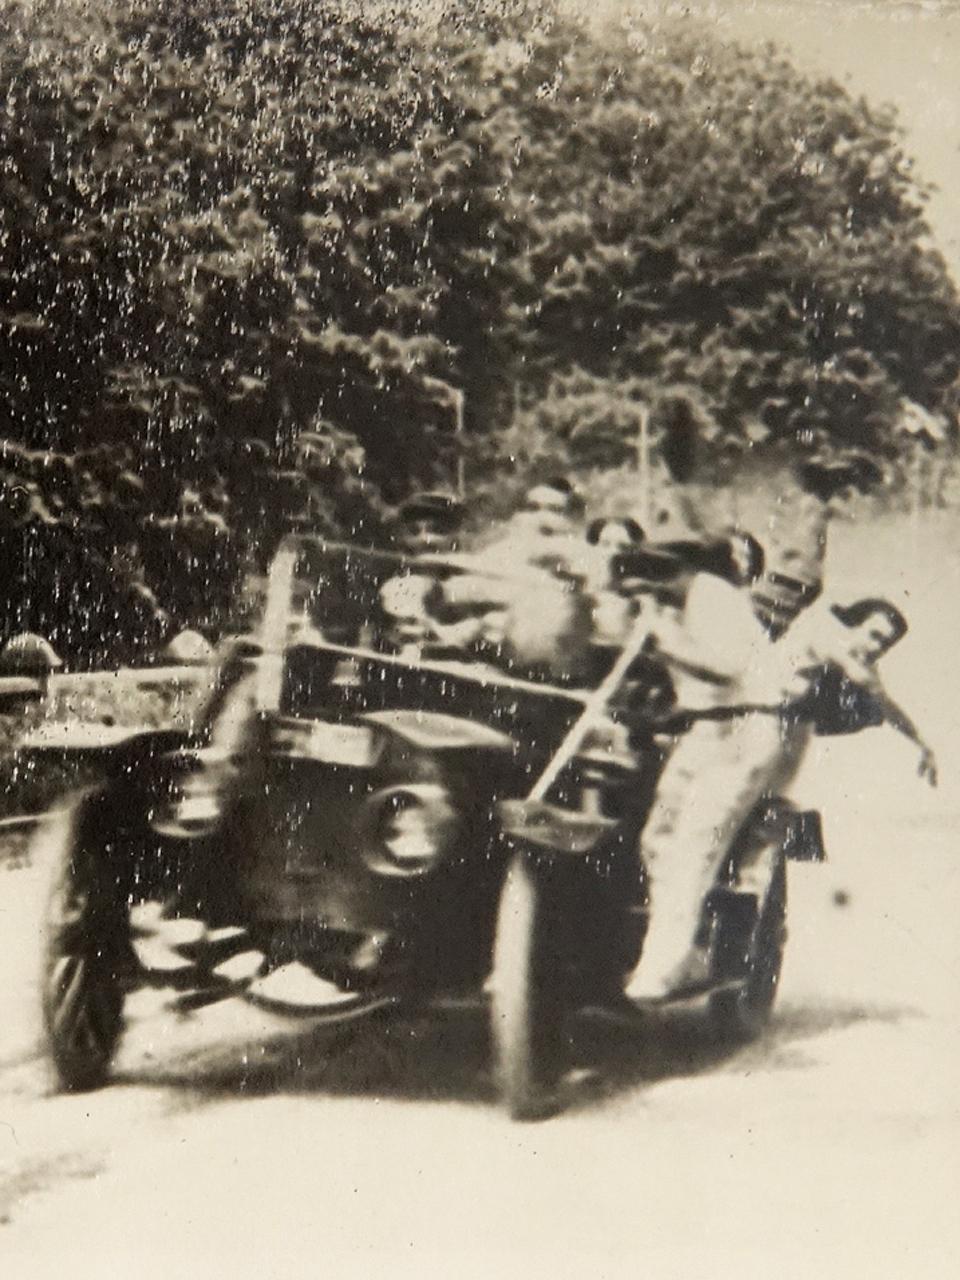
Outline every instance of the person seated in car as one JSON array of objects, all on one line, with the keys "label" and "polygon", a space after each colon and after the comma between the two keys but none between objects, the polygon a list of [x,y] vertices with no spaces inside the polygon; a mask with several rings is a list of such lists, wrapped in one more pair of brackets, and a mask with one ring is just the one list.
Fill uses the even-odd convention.
[{"label": "person seated in car", "polygon": [[529,489],[520,508],[504,524],[497,535],[466,554],[454,557],[463,572],[445,579],[434,615],[457,626],[461,644],[472,656],[488,660],[518,675],[561,681],[582,681],[588,673],[588,654],[592,628],[589,597],[584,588],[582,564],[585,545],[578,525],[584,504],[569,480],[556,476]]},{"label": "person seated in car", "polygon": [[522,503],[493,537],[477,546],[473,554],[474,565],[508,577],[525,568],[542,569],[564,578],[575,577],[574,565],[582,558],[582,529],[583,500],[570,481],[562,477],[553,477],[530,488],[525,495]]},{"label": "person seated in car", "polygon": [[439,556],[455,550],[465,514],[463,504],[450,494],[439,492],[415,494],[398,508],[395,529],[395,543],[410,558],[408,566],[384,580],[380,588],[380,607],[387,620],[387,640],[401,652],[415,653],[429,640],[455,644],[460,643],[458,631],[445,632],[434,611],[439,598],[437,573],[422,559],[428,555]]},{"label": "person seated in car", "polygon": [[601,644],[620,644],[626,639],[638,610],[636,603],[621,588],[616,571],[617,558],[620,554],[645,544],[645,533],[637,521],[629,517],[600,517],[591,521],[586,527],[584,557],[581,563],[584,586],[590,597],[594,639]]},{"label": "person seated in car", "polygon": [[[396,543],[410,558],[406,567],[381,583],[379,604],[387,623],[385,640],[407,657],[493,657],[518,651],[533,660],[547,657],[572,609],[565,587],[558,586],[546,571],[514,557],[509,574],[495,571],[486,552],[460,552],[459,537],[465,514],[462,503],[446,493],[425,493],[410,498],[398,511]],[[459,572],[446,572],[453,565]]]},{"label": "person seated in car", "polygon": [[382,584],[380,607],[390,622],[388,631],[397,649],[427,657],[455,657],[489,660],[522,674],[536,673],[571,679],[576,667],[574,634],[589,632],[585,603],[574,576],[565,570],[576,542],[574,516],[581,503],[569,483],[558,478],[531,488],[520,511],[508,520],[494,539],[467,552],[458,548],[463,509],[446,495],[416,495],[398,513],[398,545],[417,558],[414,563]]},{"label": "person seated in car", "polygon": [[541,678],[563,682],[579,682],[586,673],[585,661],[592,631],[588,596],[542,568],[521,565],[513,575],[492,574],[483,565],[477,572],[466,571],[444,581],[436,614],[452,621],[443,633],[449,637],[455,625],[464,650],[522,677]]}]

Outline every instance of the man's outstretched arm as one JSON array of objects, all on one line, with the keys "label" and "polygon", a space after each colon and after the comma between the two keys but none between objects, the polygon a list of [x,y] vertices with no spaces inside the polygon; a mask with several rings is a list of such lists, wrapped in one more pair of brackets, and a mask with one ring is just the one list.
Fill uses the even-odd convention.
[{"label": "man's outstretched arm", "polygon": [[873,673],[868,682],[864,682],[864,687],[887,723],[919,748],[918,775],[927,780],[931,786],[936,787],[938,780],[937,762],[933,750],[921,735],[916,725],[899,704],[890,696],[877,676]]}]

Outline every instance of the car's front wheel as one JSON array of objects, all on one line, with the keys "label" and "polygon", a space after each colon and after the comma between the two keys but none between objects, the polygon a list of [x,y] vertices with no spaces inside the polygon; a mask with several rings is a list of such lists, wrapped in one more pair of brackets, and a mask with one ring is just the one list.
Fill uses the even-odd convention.
[{"label": "car's front wheel", "polygon": [[122,958],[125,953],[127,914],[102,860],[84,838],[78,810],[70,810],[51,820],[37,839],[34,854],[50,866],[51,884],[47,906],[42,974],[42,1011],[49,1052],[61,1086],[70,1090],[89,1090],[104,1083],[122,1030],[124,997]]},{"label": "car's front wheel", "polygon": [[563,1003],[556,974],[550,973],[543,891],[530,860],[519,852],[513,855],[507,870],[499,904],[494,952],[492,1016],[499,1090],[512,1118],[520,1120],[540,1119],[552,1113],[557,1107],[556,1090],[559,1078],[562,1049]]}]

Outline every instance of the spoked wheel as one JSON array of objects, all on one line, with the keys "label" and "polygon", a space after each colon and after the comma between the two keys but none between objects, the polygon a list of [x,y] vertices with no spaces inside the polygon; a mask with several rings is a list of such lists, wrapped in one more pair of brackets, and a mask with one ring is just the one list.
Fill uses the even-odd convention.
[{"label": "spoked wheel", "polygon": [[102,867],[77,838],[75,823],[67,814],[43,839],[56,841],[55,849],[48,846],[41,855],[52,859],[52,884],[47,910],[42,979],[42,1010],[50,1054],[61,1086],[70,1090],[88,1090],[100,1086],[106,1079],[123,1024],[124,991],[119,960],[122,950],[121,920],[126,918],[119,905],[102,899],[109,890]]},{"label": "spoked wheel", "polygon": [[542,887],[527,859],[518,852],[510,862],[501,895],[497,921],[494,955],[492,1016],[500,1093],[512,1118],[520,1120],[542,1119],[555,1111],[562,1050],[563,1002],[555,973],[551,975]]},{"label": "spoked wheel", "polygon": [[759,896],[757,909],[751,909],[745,917],[743,910],[720,911],[715,921],[714,964],[719,979],[740,978],[712,995],[709,1007],[712,1030],[721,1039],[732,1042],[744,1042],[759,1036],[768,1022],[777,994],[786,944],[787,878],[785,856],[779,847],[771,847],[763,852],[770,869],[766,892]]}]

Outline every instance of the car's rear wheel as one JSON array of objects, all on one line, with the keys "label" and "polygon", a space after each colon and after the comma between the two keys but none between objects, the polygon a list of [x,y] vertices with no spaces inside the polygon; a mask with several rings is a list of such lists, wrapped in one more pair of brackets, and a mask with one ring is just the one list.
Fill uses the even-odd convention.
[{"label": "car's rear wheel", "polygon": [[89,1090],[105,1083],[123,1025],[124,986],[121,970],[126,914],[103,866],[83,840],[75,813],[67,813],[53,821],[38,841],[37,854],[50,864],[52,880],[47,907],[42,976],[42,1013],[49,1051],[60,1085],[68,1090]]},{"label": "car's rear wheel", "polygon": [[766,890],[754,899],[732,895],[720,906],[715,917],[712,956],[715,978],[724,985],[711,996],[709,1010],[713,1034],[728,1043],[749,1041],[759,1035],[768,1023],[777,995],[786,945],[787,878],[785,858],[781,849],[777,847],[765,851],[771,865]]},{"label": "car's rear wheel", "polygon": [[500,898],[494,952],[492,1016],[500,1094],[512,1118],[522,1120],[542,1119],[556,1109],[562,1050],[563,1002],[555,975],[550,970],[543,890],[529,860],[517,852],[509,864]]}]

